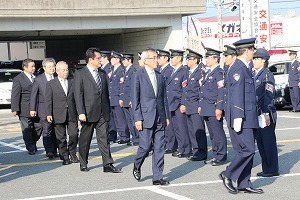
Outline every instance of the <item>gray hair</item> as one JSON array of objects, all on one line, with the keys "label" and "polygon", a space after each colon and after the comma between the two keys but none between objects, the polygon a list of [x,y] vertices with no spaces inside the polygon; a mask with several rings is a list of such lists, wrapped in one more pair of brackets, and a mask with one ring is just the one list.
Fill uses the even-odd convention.
[{"label": "gray hair", "polygon": [[45,58],[42,63],[42,66],[45,67],[46,67],[46,63],[51,62],[55,65],[56,65],[56,63],[54,59],[55,58]]},{"label": "gray hair", "polygon": [[64,61],[59,61],[58,63],[57,61],[56,67],[55,65],[56,70],[60,70],[60,67],[64,65],[68,66],[68,64]]}]

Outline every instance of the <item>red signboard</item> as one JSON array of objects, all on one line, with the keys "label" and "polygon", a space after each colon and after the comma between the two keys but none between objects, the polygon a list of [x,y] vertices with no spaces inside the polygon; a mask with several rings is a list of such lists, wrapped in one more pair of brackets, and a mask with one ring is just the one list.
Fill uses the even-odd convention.
[{"label": "red signboard", "polygon": [[283,33],[283,27],[282,22],[277,22],[275,23],[276,22],[270,24],[271,34],[272,35],[282,35]]}]

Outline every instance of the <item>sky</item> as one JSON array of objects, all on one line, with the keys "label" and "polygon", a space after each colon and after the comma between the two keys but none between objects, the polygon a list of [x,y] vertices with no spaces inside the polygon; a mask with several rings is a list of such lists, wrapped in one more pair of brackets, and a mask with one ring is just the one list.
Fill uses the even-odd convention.
[{"label": "sky", "polygon": [[[273,18],[272,16],[276,14],[282,15],[283,16],[287,15],[288,11],[288,10],[293,9],[296,11],[296,15],[299,16],[300,16],[300,0],[270,0],[270,16],[271,20]],[[212,17],[217,15],[217,11],[216,7],[207,7],[207,11],[205,14],[201,14],[195,16],[197,17]],[[225,16],[225,15],[232,16],[239,15],[239,9],[237,9],[233,12],[231,12],[229,8],[223,8],[223,10],[222,15]]]}]

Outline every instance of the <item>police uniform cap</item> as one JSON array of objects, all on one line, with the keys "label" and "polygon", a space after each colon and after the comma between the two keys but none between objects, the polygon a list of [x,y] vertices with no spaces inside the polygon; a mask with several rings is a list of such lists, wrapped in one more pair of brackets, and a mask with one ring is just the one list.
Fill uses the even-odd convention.
[{"label": "police uniform cap", "polygon": [[293,50],[289,50],[289,55],[293,55],[291,54],[297,55],[297,52],[299,51]]},{"label": "police uniform cap", "polygon": [[124,59],[125,58],[133,58],[134,56],[134,54],[128,53],[122,53]]},{"label": "police uniform cap", "polygon": [[185,51],[181,50],[169,49],[170,55],[171,57],[178,56],[183,56],[183,55]]},{"label": "police uniform cap", "polygon": [[236,55],[237,53],[236,52],[236,48],[232,46],[228,45],[224,45],[224,49],[223,54],[226,55]]},{"label": "police uniform cap", "polygon": [[255,48],[254,44],[255,45],[256,38],[246,38],[248,39],[243,39],[239,40],[232,44],[237,48],[235,49],[247,48],[251,48],[251,47]]},{"label": "police uniform cap", "polygon": [[193,57],[196,58],[203,58],[203,56],[199,53],[188,48],[187,50],[186,48],[186,52],[185,52],[187,56],[187,58]]},{"label": "police uniform cap", "polygon": [[156,49],[156,54],[157,52],[158,56],[165,56],[170,57],[170,52],[165,50],[160,49]]},{"label": "police uniform cap", "polygon": [[205,55],[206,57],[211,56],[221,56],[219,55],[223,52],[221,51],[210,48],[205,48],[206,55],[205,53]]},{"label": "police uniform cap", "polygon": [[268,60],[270,57],[269,52],[266,50],[262,48],[258,48],[260,49],[257,49],[253,56],[253,58],[262,58]]},{"label": "police uniform cap", "polygon": [[123,56],[122,54],[115,51],[111,51],[111,55],[112,59],[113,57],[121,59]]},{"label": "police uniform cap", "polygon": [[110,56],[111,55],[111,51],[103,50],[101,50],[100,53],[102,55]]}]

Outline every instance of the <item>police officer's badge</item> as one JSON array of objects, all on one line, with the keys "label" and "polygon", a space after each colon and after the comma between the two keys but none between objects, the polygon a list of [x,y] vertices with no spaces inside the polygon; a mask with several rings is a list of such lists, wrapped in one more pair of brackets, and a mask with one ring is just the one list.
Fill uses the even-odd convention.
[{"label": "police officer's badge", "polygon": [[187,85],[187,79],[182,82],[182,87],[186,87]]},{"label": "police officer's badge", "polygon": [[225,51],[229,50],[228,49],[225,45],[224,50]]},{"label": "police officer's badge", "polygon": [[240,78],[240,75],[236,73],[236,74],[233,75],[233,77],[237,82]]},{"label": "police officer's badge", "polygon": [[156,52],[159,56],[160,52],[158,49]]},{"label": "police officer's badge", "polygon": [[191,52],[188,50],[187,49],[185,53],[188,54]]},{"label": "police officer's badge", "polygon": [[210,76],[209,79],[212,79],[214,77]]},{"label": "police officer's badge", "polygon": [[121,85],[124,81],[124,77],[121,77],[119,82]]}]

